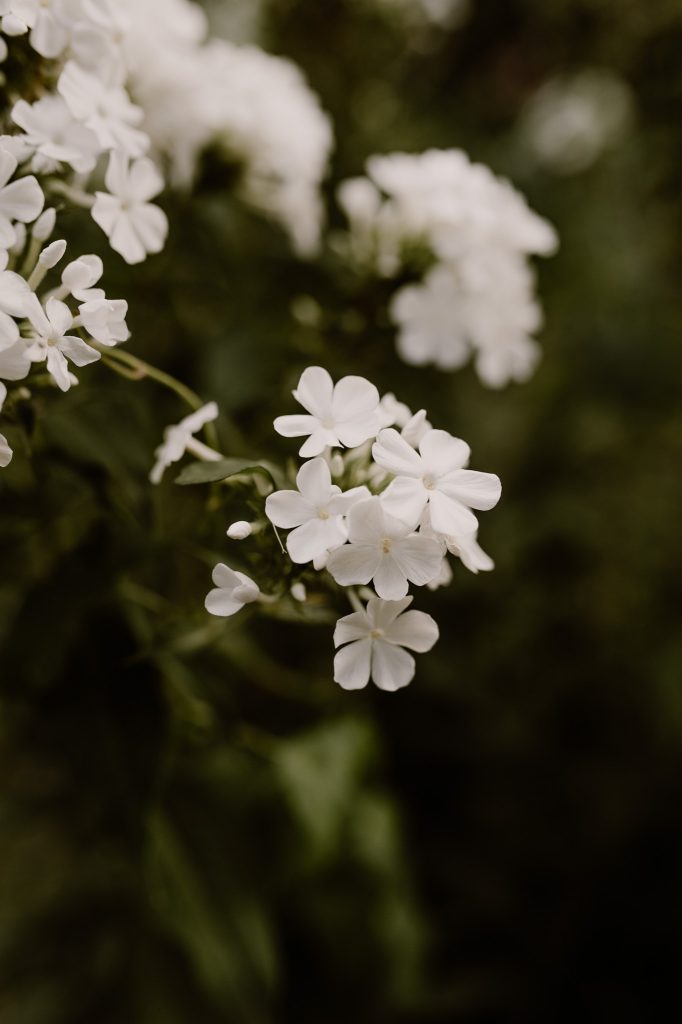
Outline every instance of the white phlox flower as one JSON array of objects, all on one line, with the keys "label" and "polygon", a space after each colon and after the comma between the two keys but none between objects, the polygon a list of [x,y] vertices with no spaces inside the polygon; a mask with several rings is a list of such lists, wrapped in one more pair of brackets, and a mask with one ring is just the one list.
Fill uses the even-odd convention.
[{"label": "white phlox flower", "polygon": [[240,611],[244,605],[258,601],[261,592],[255,582],[242,572],[233,570],[223,563],[219,563],[213,570],[212,577],[215,588],[208,593],[205,600],[205,608],[210,614],[220,617],[228,617]]},{"label": "white phlox flower", "polygon": [[81,174],[94,168],[99,150],[99,143],[94,133],[76,120],[62,97],[52,94],[45,96],[32,104],[20,99],[12,109],[12,119],[23,130],[25,144],[33,149],[32,169],[39,173],[50,173],[65,163]]},{"label": "white phlox flower", "polygon": [[406,596],[410,582],[418,586],[426,585],[438,575],[443,557],[441,545],[434,539],[414,531],[413,526],[385,513],[380,496],[373,496],[354,505],[349,512],[347,525],[349,543],[332,552],[326,566],[337,583],[344,586],[373,583],[377,594],[381,598],[394,601]]},{"label": "white phlox flower", "polygon": [[148,136],[137,128],[144,116],[142,110],[132,103],[126,90],[120,86],[110,86],[78,65],[75,61],[69,61],[65,66],[58,80],[58,90],[75,118],[94,133],[102,150],[119,150],[131,157],[139,157],[147,150],[149,143]]},{"label": "white phlox flower", "polygon": [[11,180],[18,166],[17,158],[8,151],[2,144],[0,148],[0,249],[7,249],[11,247],[16,238],[13,222],[29,223],[39,217],[44,205],[44,196],[41,188],[35,177],[31,175]]},{"label": "white phlox flower", "polygon": [[168,230],[168,223],[165,212],[148,201],[160,193],[164,185],[162,177],[151,160],[144,158],[136,160],[131,164],[123,153],[116,151],[111,154],[105,180],[108,192],[97,192],[91,216],[107,235],[112,248],[130,264],[136,264],[143,261],[149,253],[159,253],[164,246]]},{"label": "white phlox flower", "polygon": [[293,562],[303,564],[320,558],[330,551],[345,543],[348,536],[344,518],[355,503],[370,495],[366,487],[358,487],[344,493],[337,485],[332,484],[329,466],[323,458],[319,457],[302,464],[296,479],[298,490],[277,491],[267,497],[265,509],[267,516],[274,525],[290,531],[285,545]]},{"label": "white phlox flower", "polygon": [[382,423],[379,408],[380,397],[376,387],[362,377],[352,376],[343,377],[335,386],[327,370],[320,367],[310,367],[303,372],[293,396],[307,411],[308,415],[292,415],[279,417],[273,422],[277,432],[286,437],[307,437],[299,452],[302,457],[318,456],[328,447],[343,447],[354,448],[376,435]]},{"label": "white phlox flower", "polygon": [[[0,432],[0,468],[5,468],[10,462],[13,456],[13,452],[5,436]],[[0,380],[0,410],[1,412],[7,393],[6,386]]]},{"label": "white phlox flower", "polygon": [[150,473],[150,481],[154,484],[159,484],[166,469],[172,464],[180,460],[189,449],[204,459],[220,460],[220,455],[196,440],[194,435],[208,423],[214,421],[218,416],[218,408],[216,402],[210,402],[183,419],[177,424],[165,428],[163,443],[156,449],[154,465]]},{"label": "white phlox flower", "polygon": [[48,371],[62,391],[68,391],[72,383],[72,378],[69,372],[68,361],[79,367],[87,365],[100,359],[100,353],[77,336],[67,334],[73,325],[73,317],[67,305],[53,297],[48,300],[44,308],[34,296],[28,310],[28,317],[33,329],[26,353],[31,362],[46,362]]},{"label": "white phlox flower", "polygon": [[431,430],[421,440],[418,453],[393,427],[382,430],[373,448],[373,456],[376,462],[395,477],[382,495],[382,502],[388,513],[416,526],[428,504],[433,529],[438,533],[458,538],[476,531],[478,522],[470,509],[489,510],[498,502],[501,492],[500,479],[493,474],[466,470],[470,455],[469,445],[441,430]]},{"label": "white phlox flower", "polygon": [[334,679],[345,690],[363,689],[371,679],[381,690],[394,691],[408,685],[415,673],[415,662],[408,649],[419,653],[428,652],[437,641],[439,634],[438,626],[431,616],[423,612],[414,610],[406,611],[412,600],[410,596],[398,601],[385,601],[378,598],[370,599],[365,610],[354,612],[338,620],[334,635],[334,644],[339,649],[334,660]]},{"label": "white phlox flower", "polygon": [[106,297],[104,291],[93,287],[100,279],[103,273],[103,264],[101,258],[95,255],[83,255],[67,265],[62,273],[62,288],[58,290],[60,299],[70,294],[78,301],[84,303]]},{"label": "white phlox flower", "polygon": [[102,344],[109,346],[114,346],[129,339],[130,334],[125,320],[129,304],[124,300],[110,300],[103,297],[89,300],[79,306],[79,312],[85,330],[96,340]]}]

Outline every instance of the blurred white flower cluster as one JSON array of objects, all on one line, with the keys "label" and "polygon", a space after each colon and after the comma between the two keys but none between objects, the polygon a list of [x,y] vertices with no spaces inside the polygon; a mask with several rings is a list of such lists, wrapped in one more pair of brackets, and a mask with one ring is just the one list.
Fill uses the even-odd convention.
[{"label": "blurred white flower cluster", "polygon": [[[99,257],[88,254],[70,262],[56,279],[67,244],[61,239],[48,244],[57,227],[57,211],[67,203],[86,209],[107,237],[111,248],[132,266],[163,250],[168,230],[166,214],[151,201],[165,189],[159,163],[169,160],[176,181],[190,181],[202,149],[215,142],[243,166],[242,195],[282,223],[300,253],[312,254],[318,243],[322,214],[318,191],[333,139],[328,121],[294,65],[254,48],[240,48],[219,40],[205,42],[207,27],[203,9],[188,0],[0,0],[0,62],[6,59],[20,37],[36,52],[36,73],[28,98],[14,92],[11,80],[2,96],[6,117],[0,136],[0,382],[35,381],[36,364],[44,364],[49,379],[64,391],[77,381],[71,369],[101,359],[100,347],[111,349],[128,338],[126,301],[109,299],[97,284],[105,270]],[[31,392],[24,387],[9,393],[3,383],[1,397],[5,415]],[[0,465],[8,465],[12,452],[3,434],[0,443]]]},{"label": "blurred white flower cluster", "polygon": [[540,352],[533,335],[541,327],[542,313],[535,296],[535,277],[528,256],[552,254],[558,242],[554,228],[530,209],[522,195],[488,168],[471,162],[461,150],[431,150],[419,155],[397,153],[368,159],[367,176],[346,180],[339,188],[339,202],[349,221],[349,232],[338,240],[342,254],[360,269],[389,278],[427,268],[418,282],[402,285],[393,295],[389,315],[398,328],[397,350],[404,360],[413,365],[433,364],[444,370],[455,370],[473,358],[477,373],[486,386],[497,387],[530,377]]},{"label": "blurred white flower cluster", "polygon": [[[295,488],[272,491],[265,500],[265,515],[274,527],[287,531],[286,551],[293,566],[311,567],[347,590],[354,612],[338,620],[334,638],[337,648],[334,679],[346,690],[365,687],[370,678],[383,690],[396,690],[410,683],[416,667],[408,650],[428,651],[438,639],[438,628],[430,615],[410,609],[409,586],[437,588],[453,577],[447,555],[455,555],[472,572],[491,570],[494,564],[477,543],[478,522],[473,510],[489,510],[497,504],[502,490],[498,476],[468,469],[470,450],[465,442],[431,426],[423,410],[414,415],[390,394],[381,399],[375,386],[362,377],[348,376],[335,383],[325,369],[311,366],[303,374],[293,395],[306,412],[275,419],[275,430],[285,437],[305,438],[298,453],[305,460],[297,471]],[[246,603],[265,599],[255,582],[221,563],[214,572],[216,587],[207,598],[206,607],[213,615],[232,615]],[[238,523],[227,534],[242,540],[253,534],[250,524]],[[290,589],[297,600],[307,599],[299,580]],[[264,543],[259,524],[256,539]]]},{"label": "blurred white flower cluster", "polygon": [[193,180],[201,152],[213,144],[241,168],[241,197],[284,226],[299,254],[311,256],[318,247],[323,212],[319,192],[333,143],[331,123],[297,67],[287,59],[270,55],[254,45],[239,46],[222,39],[207,39],[207,25],[201,8],[184,0],[122,0],[132,26],[125,39],[125,51],[132,92],[144,111],[144,126],[156,151],[168,159],[174,184],[187,185]]}]

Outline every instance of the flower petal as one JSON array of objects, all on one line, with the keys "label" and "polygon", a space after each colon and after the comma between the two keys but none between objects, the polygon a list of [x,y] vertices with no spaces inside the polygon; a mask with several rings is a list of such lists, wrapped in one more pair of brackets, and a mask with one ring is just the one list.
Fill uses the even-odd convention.
[{"label": "flower petal", "polygon": [[391,625],[385,628],[385,642],[408,648],[420,653],[428,651],[434,646],[439,637],[439,629],[434,619],[426,613],[416,610],[410,610],[397,617]]},{"label": "flower petal", "polygon": [[472,508],[486,511],[492,509],[499,501],[501,494],[501,483],[499,478],[494,474],[480,472],[469,470],[458,470],[439,481],[439,486],[442,491],[449,496]]},{"label": "flower petal", "polygon": [[205,599],[205,608],[210,614],[221,617],[227,617],[232,615],[239,611],[243,607],[243,603],[234,597],[230,591],[219,588],[210,591]]},{"label": "flower petal", "polygon": [[87,344],[79,337],[67,335],[63,337],[59,343],[59,350],[72,362],[77,366],[81,367],[92,363],[99,360],[101,356],[99,352]]},{"label": "flower petal", "polygon": [[441,569],[443,555],[440,543],[430,538],[418,534],[392,543],[391,555],[402,572],[410,582],[418,586],[423,586],[435,579],[438,575]]},{"label": "flower petal", "polygon": [[421,477],[424,473],[421,457],[394,428],[385,428],[379,434],[377,440],[372,448],[372,455],[375,462],[383,468],[397,476]]},{"label": "flower petal", "polygon": [[478,521],[469,508],[458,501],[439,491],[430,492],[429,506],[432,529],[437,533],[456,537],[476,532],[478,525]]},{"label": "flower petal", "polygon": [[338,647],[343,644],[356,640],[366,638],[370,632],[370,628],[366,613],[364,612],[354,612],[341,618],[337,621],[334,633],[334,645]]},{"label": "flower petal", "polygon": [[373,644],[371,674],[373,680],[377,687],[385,691],[393,692],[404,687],[410,683],[414,676],[416,668],[414,658],[400,647],[396,647],[377,639]]},{"label": "flower petal", "polygon": [[426,472],[439,476],[467,465],[470,457],[470,449],[468,444],[462,440],[454,437],[444,430],[433,429],[426,434],[420,442],[419,449],[424,461]]},{"label": "flower petal", "polygon": [[338,548],[330,554],[326,567],[336,582],[342,586],[361,584],[368,584],[379,567],[381,559],[380,551],[373,546],[350,544]]},{"label": "flower petal", "polygon": [[296,478],[297,487],[308,503],[314,508],[319,508],[326,505],[330,499],[332,492],[332,486],[330,469],[325,459],[318,457],[302,464]]},{"label": "flower petal", "polygon": [[270,494],[266,499],[265,508],[266,516],[276,526],[286,529],[291,529],[298,527],[307,522],[315,515],[315,511],[299,492],[294,490],[282,490]]},{"label": "flower petal", "polygon": [[318,428],[318,422],[315,417],[308,415],[288,415],[277,417],[274,421],[274,428],[281,436],[288,437],[296,437],[305,436],[313,433]]},{"label": "flower petal", "polygon": [[384,553],[379,556],[379,564],[373,576],[373,581],[376,592],[380,598],[391,601],[399,600],[407,595],[408,587],[408,580],[391,553]]},{"label": "flower petal", "polygon": [[416,526],[420,519],[429,498],[434,492],[428,492],[420,479],[404,476],[400,476],[395,478],[381,495],[381,502],[386,512],[394,518],[398,519],[412,527]]},{"label": "flower petal", "polygon": [[372,496],[367,499],[354,504],[349,513],[347,522],[349,539],[353,545],[379,545],[382,538],[386,536],[384,510],[379,496]]},{"label": "flower petal", "polygon": [[337,532],[336,525],[333,520],[323,520],[317,517],[310,520],[292,531],[287,538],[287,549],[292,560],[297,564],[304,564],[327,551],[329,547],[336,546],[343,537]]},{"label": "flower petal", "polygon": [[303,371],[297,387],[293,393],[295,399],[310,413],[319,419],[323,420],[331,417],[334,387],[332,379],[327,370],[320,367],[312,366]]},{"label": "flower petal", "polygon": [[363,689],[369,681],[372,650],[372,642],[368,637],[349,644],[336,653],[334,660],[334,680],[345,690]]},{"label": "flower petal", "polygon": [[331,409],[334,421],[338,423],[342,423],[352,420],[366,418],[378,409],[380,398],[377,388],[362,376],[346,376],[339,381],[334,388]]}]

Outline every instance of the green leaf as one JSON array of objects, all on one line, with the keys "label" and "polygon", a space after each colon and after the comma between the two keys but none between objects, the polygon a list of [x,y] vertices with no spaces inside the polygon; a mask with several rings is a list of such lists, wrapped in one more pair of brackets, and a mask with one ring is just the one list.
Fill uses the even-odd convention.
[{"label": "green leaf", "polygon": [[250,459],[226,458],[213,462],[195,462],[185,467],[174,481],[181,485],[189,485],[210,483],[224,481],[236,476],[249,475],[258,475],[263,477],[276,488],[277,485],[275,479],[276,468],[266,463],[255,463]]}]

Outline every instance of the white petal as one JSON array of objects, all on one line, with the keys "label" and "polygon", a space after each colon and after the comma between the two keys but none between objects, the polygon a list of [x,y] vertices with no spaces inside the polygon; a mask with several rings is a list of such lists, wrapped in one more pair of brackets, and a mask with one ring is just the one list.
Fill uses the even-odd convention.
[{"label": "white petal", "polygon": [[409,610],[400,615],[389,627],[385,628],[385,638],[387,642],[402,646],[421,653],[428,651],[434,646],[439,637],[439,630],[436,622],[429,614],[416,610]]},{"label": "white petal", "polygon": [[160,193],[164,186],[164,181],[155,164],[149,158],[143,158],[134,161],[130,169],[127,192],[130,197],[137,202],[146,203]]},{"label": "white petal", "polygon": [[128,199],[129,158],[120,150],[113,150],[110,156],[105,177],[105,182],[108,192],[116,196]]},{"label": "white petal", "polygon": [[50,347],[47,351],[46,363],[48,371],[52,376],[61,390],[65,392],[69,390],[71,385],[71,381],[68,369],[68,364],[64,355],[56,347]]},{"label": "white petal", "polygon": [[135,229],[131,216],[124,213],[119,213],[109,237],[111,248],[118,252],[129,265],[135,265],[144,261],[146,257],[146,250]]},{"label": "white petal", "polygon": [[332,415],[335,423],[344,423],[351,420],[360,419],[365,419],[378,409],[380,398],[377,388],[364,378],[357,376],[346,376],[339,381],[334,388],[332,402]]},{"label": "white petal", "polygon": [[372,455],[376,463],[393,474],[420,477],[424,473],[421,457],[394,428],[386,428],[379,433],[378,438],[372,448]]},{"label": "white petal", "polygon": [[151,204],[144,204],[134,208],[131,219],[133,228],[137,234],[147,253],[154,254],[158,253],[163,249],[168,233],[168,221],[165,213],[158,206]]},{"label": "white petal", "polygon": [[67,335],[63,337],[59,343],[59,350],[72,362],[77,366],[81,367],[92,363],[99,360],[101,356],[97,350],[88,345],[79,337]]},{"label": "white petal", "polygon": [[458,536],[465,534],[475,533],[478,527],[478,521],[471,511],[458,501],[439,491],[431,491],[429,504],[431,524],[434,531],[448,536]]},{"label": "white petal", "polygon": [[359,446],[369,439],[375,438],[381,427],[380,414],[376,411],[370,415],[336,424],[335,430],[342,445],[349,448],[354,448]]},{"label": "white petal", "polygon": [[479,510],[491,510],[498,502],[501,495],[501,483],[499,477],[493,474],[467,470],[459,470],[450,474],[439,482],[440,489],[449,496],[472,508]]},{"label": "white petal", "polygon": [[378,496],[372,496],[365,500],[354,504],[349,512],[347,521],[349,538],[352,544],[361,544],[378,546],[382,538],[386,537],[384,510],[381,501]]},{"label": "white petal", "polygon": [[205,598],[205,608],[210,614],[221,617],[227,617],[232,615],[239,611],[243,607],[243,603],[235,598],[231,592],[223,589],[212,589]]},{"label": "white petal", "polygon": [[310,458],[320,455],[329,445],[333,446],[338,445],[338,441],[334,434],[328,430],[321,428],[318,424],[307,440],[303,444],[299,450],[299,455],[303,458]]},{"label": "white petal", "polygon": [[413,600],[412,596],[407,596],[401,600],[395,601],[388,601],[377,598],[370,599],[367,606],[367,617],[372,629],[379,629],[384,630],[388,629],[398,616],[402,614],[409,606]]},{"label": "white petal", "polygon": [[334,643],[336,647],[354,640],[363,639],[367,637],[370,631],[367,616],[365,612],[354,612],[339,619],[337,622],[334,633]]},{"label": "white petal", "polygon": [[0,272],[0,310],[12,316],[23,317],[26,313],[26,298],[31,293],[27,282],[16,273],[9,271]]},{"label": "white petal", "polygon": [[347,690],[363,689],[369,681],[372,650],[372,642],[368,637],[351,643],[336,653],[334,660],[334,680],[343,688]]},{"label": "white petal", "polygon": [[331,553],[327,562],[327,569],[338,584],[342,586],[361,584],[368,584],[373,577],[379,566],[381,557],[379,550],[374,546],[354,545],[344,545]]},{"label": "white petal", "polygon": [[27,376],[31,368],[31,361],[27,354],[27,347],[25,341],[19,340],[9,347],[0,351],[0,377],[6,380],[21,380]]},{"label": "white petal", "polygon": [[416,668],[414,658],[401,648],[378,640],[373,643],[371,673],[374,683],[384,691],[393,692],[404,687],[410,683],[414,676]]},{"label": "white petal", "polygon": [[318,421],[315,417],[308,415],[289,415],[277,417],[274,422],[274,428],[281,436],[288,437],[296,437],[305,436],[313,433],[318,427]]},{"label": "white petal", "polygon": [[44,196],[39,184],[34,176],[27,176],[11,182],[0,191],[0,209],[4,215],[12,219],[27,223],[36,219],[42,211],[44,204]]},{"label": "white petal", "polygon": [[315,511],[297,490],[283,490],[271,494],[266,498],[265,511],[268,518],[274,525],[286,529],[291,529],[299,526],[308,521],[315,515]]},{"label": "white petal", "polygon": [[331,546],[330,539],[334,545],[337,541],[335,532],[330,538],[330,528],[334,532],[334,521],[314,518],[293,530],[287,537],[287,549],[292,560],[297,564],[304,564],[311,561],[317,556],[322,554]]},{"label": "white petal", "polygon": [[390,552],[380,555],[379,564],[373,576],[374,587],[378,596],[384,600],[397,601],[406,596],[408,589],[407,577]]},{"label": "white petal", "polygon": [[115,196],[102,192],[96,192],[95,202],[92,208],[91,213],[92,218],[105,233],[110,236],[116,224],[118,218],[121,212],[121,204],[119,199]]},{"label": "white petal", "polygon": [[299,470],[296,480],[297,487],[307,502],[314,508],[324,507],[329,501],[332,491],[331,474],[327,463],[323,458],[317,457],[303,464]]},{"label": "white petal", "polygon": [[320,367],[310,367],[303,371],[297,387],[293,394],[297,401],[309,412],[316,417],[323,420],[331,417],[334,385],[331,377],[327,371]]},{"label": "white petal", "polygon": [[5,468],[11,461],[13,456],[13,452],[4,435],[0,433],[0,467]]},{"label": "white petal", "polygon": [[419,448],[424,461],[427,472],[439,476],[467,465],[470,457],[470,448],[463,440],[454,437],[445,431],[432,429],[422,438]]},{"label": "white petal", "polygon": [[214,568],[212,572],[212,580],[216,587],[233,590],[240,585],[240,580],[238,574],[224,563],[218,563]]},{"label": "white petal", "polygon": [[386,512],[393,517],[402,521],[412,527],[416,526],[420,519],[431,493],[426,490],[421,480],[405,476],[400,476],[395,478],[381,495],[381,502]]},{"label": "white petal", "polygon": [[64,303],[54,298],[48,299],[45,309],[47,317],[52,327],[56,330],[58,334],[63,335],[72,326],[73,319],[68,306]]},{"label": "white petal", "polygon": [[334,496],[329,502],[327,507],[330,513],[334,515],[346,515],[353,506],[355,504],[371,496],[368,488],[364,486],[359,486]]},{"label": "white petal", "polygon": [[441,545],[435,540],[418,534],[392,543],[391,552],[395,561],[409,581],[418,586],[426,585],[437,577],[441,569],[443,555]]}]

